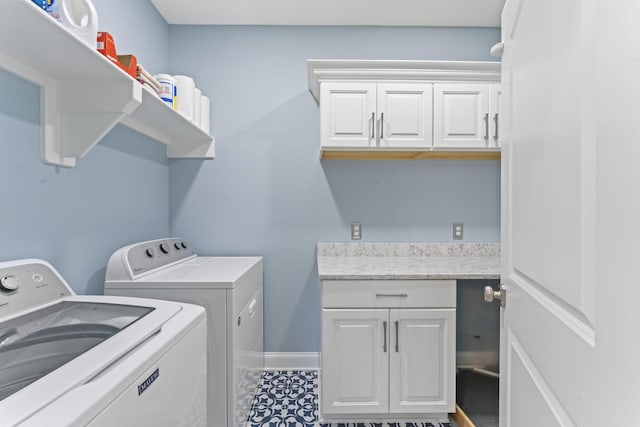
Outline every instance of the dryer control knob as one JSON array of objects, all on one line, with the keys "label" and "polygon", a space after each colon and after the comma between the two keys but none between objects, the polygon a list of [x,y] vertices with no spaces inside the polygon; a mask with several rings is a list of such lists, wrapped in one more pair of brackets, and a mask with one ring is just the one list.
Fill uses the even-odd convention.
[{"label": "dryer control knob", "polygon": [[187,243],[183,241],[182,243],[181,241],[181,244],[182,248],[187,249],[188,245]]},{"label": "dryer control knob", "polygon": [[181,250],[182,248],[180,244],[176,242],[174,245],[175,249],[177,250]]},{"label": "dryer control knob", "polygon": [[149,258],[153,258],[155,254],[154,253],[153,249],[149,248],[147,249],[146,249],[145,253]]},{"label": "dryer control knob", "polygon": [[21,283],[21,281],[18,277],[14,276],[5,276],[0,279],[0,290],[6,292],[12,292],[16,290],[20,287]]},{"label": "dryer control knob", "polygon": [[165,243],[161,243],[159,246],[161,252],[165,254],[167,254],[169,251],[169,246]]}]

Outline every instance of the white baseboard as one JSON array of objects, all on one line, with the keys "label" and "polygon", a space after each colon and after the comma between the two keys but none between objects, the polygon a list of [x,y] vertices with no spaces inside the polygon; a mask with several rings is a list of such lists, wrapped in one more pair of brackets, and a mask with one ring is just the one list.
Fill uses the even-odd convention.
[{"label": "white baseboard", "polygon": [[319,369],[319,360],[320,354],[313,352],[264,352],[265,370],[282,370],[286,369],[305,370],[315,370]]},{"label": "white baseboard", "polygon": [[497,367],[499,364],[499,355],[498,351],[458,351],[456,355],[457,359],[456,364],[458,368],[477,367],[483,368],[490,367]]}]

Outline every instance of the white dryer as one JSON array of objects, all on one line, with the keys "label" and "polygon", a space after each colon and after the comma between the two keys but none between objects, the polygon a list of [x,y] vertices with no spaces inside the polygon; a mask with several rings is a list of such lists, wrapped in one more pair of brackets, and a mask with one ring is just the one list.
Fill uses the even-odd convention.
[{"label": "white dryer", "polygon": [[202,308],[194,305],[144,299],[97,296],[77,296],[53,267],[43,260],[29,259],[0,263],[0,426],[40,427],[45,426],[122,426],[143,425],[166,426],[206,426],[206,315]]},{"label": "white dryer", "polygon": [[232,427],[245,425],[254,396],[257,391],[264,366],[263,339],[263,257],[220,257],[198,256],[189,243],[182,238],[168,238],[133,244],[117,250],[110,258],[106,273],[105,294],[154,298],[198,304],[206,308],[208,325],[208,427]]}]

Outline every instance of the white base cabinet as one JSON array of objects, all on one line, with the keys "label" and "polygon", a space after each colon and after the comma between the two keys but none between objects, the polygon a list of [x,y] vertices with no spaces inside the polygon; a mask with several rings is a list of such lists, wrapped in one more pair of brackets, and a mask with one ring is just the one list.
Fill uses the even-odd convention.
[{"label": "white base cabinet", "polygon": [[390,310],[390,320],[392,344],[389,355],[390,361],[389,389],[390,413],[413,413],[417,412],[432,413],[454,412],[455,389],[449,381],[450,377],[455,374],[455,334],[451,334],[455,329],[455,309],[416,309],[412,310]]},{"label": "white base cabinet", "polygon": [[322,319],[322,400],[326,413],[340,414],[369,413],[387,413],[389,409],[389,392],[388,383],[389,367],[388,352],[389,340],[388,333],[389,315],[388,310],[330,310],[323,310]]},{"label": "white base cabinet", "polygon": [[436,414],[440,415],[455,411],[455,281],[439,280],[413,281],[332,281],[323,281],[322,340],[320,407],[322,420],[368,418],[393,416],[397,418]]}]

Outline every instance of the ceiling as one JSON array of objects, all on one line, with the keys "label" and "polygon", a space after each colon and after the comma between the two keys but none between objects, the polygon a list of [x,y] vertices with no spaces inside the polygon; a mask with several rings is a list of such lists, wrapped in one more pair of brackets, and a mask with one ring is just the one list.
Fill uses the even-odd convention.
[{"label": "ceiling", "polygon": [[501,13],[505,0],[306,0],[150,0],[169,24],[236,25],[343,25],[422,26],[444,26],[499,27]]}]

